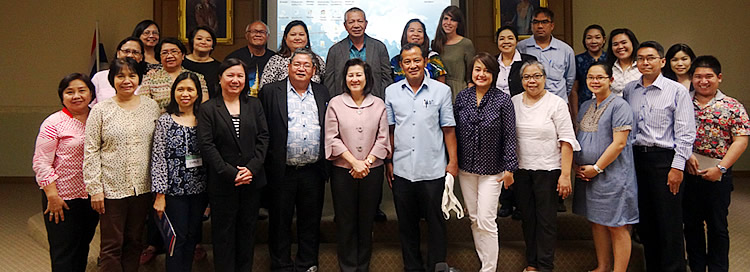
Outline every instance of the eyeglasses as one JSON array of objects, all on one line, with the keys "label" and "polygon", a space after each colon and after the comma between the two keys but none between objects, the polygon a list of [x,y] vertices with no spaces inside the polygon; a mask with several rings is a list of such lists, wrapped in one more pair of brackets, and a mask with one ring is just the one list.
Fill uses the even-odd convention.
[{"label": "eyeglasses", "polygon": [[249,33],[252,35],[266,35],[267,33],[267,31],[263,30],[251,30],[246,32]]},{"label": "eyeglasses", "polygon": [[159,32],[157,31],[145,31],[140,35],[143,36],[147,36],[147,37],[152,35],[155,36],[159,36]]},{"label": "eyeglasses", "polygon": [[553,21],[549,20],[545,19],[546,20],[532,20],[532,24],[534,25],[539,24],[546,25],[552,22]]},{"label": "eyeglasses", "polygon": [[602,76],[588,76],[587,75],[586,80],[591,81],[603,81],[607,79],[608,79],[608,77]]},{"label": "eyeglasses", "polygon": [[652,62],[656,60],[661,59],[661,57],[654,56],[640,57],[640,56],[636,58],[637,63],[638,62],[642,62],[646,61],[648,62]]},{"label": "eyeglasses", "polygon": [[523,81],[528,81],[532,79],[532,78],[536,80],[540,80],[545,76],[541,74],[536,74],[534,75],[523,75],[522,78]]},{"label": "eyeglasses", "polygon": [[183,53],[179,50],[175,49],[171,50],[164,50],[159,53],[162,55],[169,55],[178,56],[176,55]]},{"label": "eyeglasses", "polygon": [[310,63],[304,63],[296,62],[292,63],[292,65],[293,68],[298,68],[302,67],[306,69],[306,70],[312,68],[312,64]]},{"label": "eyeglasses", "polygon": [[130,55],[137,56],[141,55],[141,52],[136,50],[125,49],[121,49],[118,51],[126,55]]}]

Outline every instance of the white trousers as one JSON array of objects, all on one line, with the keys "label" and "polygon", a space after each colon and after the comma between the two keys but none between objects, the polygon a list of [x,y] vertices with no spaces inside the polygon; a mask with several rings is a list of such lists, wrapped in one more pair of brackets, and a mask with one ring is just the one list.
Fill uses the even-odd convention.
[{"label": "white trousers", "polygon": [[496,220],[499,197],[502,187],[497,180],[501,178],[502,174],[494,175],[478,175],[460,170],[459,173],[459,181],[465,203],[464,206],[468,211],[469,217],[471,221],[471,227],[476,250],[482,265],[480,271],[483,272],[493,272],[497,270],[497,263],[499,250],[498,231]]}]

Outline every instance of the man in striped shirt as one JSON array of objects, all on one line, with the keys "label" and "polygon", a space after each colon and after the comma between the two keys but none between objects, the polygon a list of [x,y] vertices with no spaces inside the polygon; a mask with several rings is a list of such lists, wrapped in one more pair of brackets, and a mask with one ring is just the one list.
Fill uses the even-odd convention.
[{"label": "man in striped shirt", "polygon": [[634,137],[634,158],[638,184],[640,223],[636,226],[644,248],[647,271],[686,271],[682,222],[682,197],[681,186],[684,168],[692,150],[692,144],[696,135],[694,115],[689,93],[682,85],[661,75],[661,69],[665,64],[663,47],[658,42],[648,41],[640,44],[636,58],[638,70],[643,74],[640,79],[627,84],[623,91],[623,96],[630,104],[633,110],[636,125],[633,129]]}]

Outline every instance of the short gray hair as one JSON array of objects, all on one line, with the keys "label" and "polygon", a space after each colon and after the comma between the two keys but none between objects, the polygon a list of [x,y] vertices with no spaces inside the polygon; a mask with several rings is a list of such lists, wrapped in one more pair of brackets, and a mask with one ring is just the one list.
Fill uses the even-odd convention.
[{"label": "short gray hair", "polygon": [[310,57],[313,64],[316,70],[319,70],[320,65],[318,57],[318,55],[314,53],[311,49],[307,48],[299,48],[295,49],[290,58],[290,66],[292,61],[297,55],[307,55]]},{"label": "short gray hair", "polygon": [[260,23],[265,26],[266,31],[266,35],[269,36],[270,36],[270,30],[267,24],[262,21],[258,20],[252,22],[247,25],[246,26],[246,31],[247,33],[250,29],[251,24]]},{"label": "short gray hair", "polygon": [[345,12],[345,16],[344,18],[346,23],[347,17],[347,15],[352,12],[361,12],[365,21],[367,21],[365,12],[360,8],[358,7],[353,7],[349,9]]},{"label": "short gray hair", "polygon": [[544,67],[539,61],[535,60],[528,60],[523,63],[519,72],[520,72],[520,75],[519,75],[522,79],[523,75],[523,71],[529,66],[536,66],[542,71],[542,75],[546,78],[547,77],[546,72]]}]

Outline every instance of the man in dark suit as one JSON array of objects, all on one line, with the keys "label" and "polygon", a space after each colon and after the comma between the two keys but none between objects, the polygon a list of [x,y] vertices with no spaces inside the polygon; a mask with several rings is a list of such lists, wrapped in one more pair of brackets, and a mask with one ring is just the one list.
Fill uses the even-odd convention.
[{"label": "man in dark suit", "polygon": [[382,42],[365,34],[367,23],[366,17],[364,11],[357,7],[353,7],[346,11],[344,25],[349,35],[347,37],[335,44],[329,49],[326,61],[326,70],[324,76],[324,83],[328,89],[331,97],[342,93],[343,71],[345,62],[350,59],[359,58],[363,60],[371,66],[374,80],[374,87],[371,93],[382,99],[384,98],[384,91],[387,86],[393,82],[392,72],[386,47]]},{"label": "man in dark suit", "polygon": [[[289,79],[262,86],[259,96],[269,125],[270,141],[265,163],[265,167],[272,200],[269,212],[269,248],[272,271],[317,271],[319,244],[319,229],[323,206],[325,182],[328,178],[329,164],[324,157],[324,119],[329,96],[327,87],[310,81],[315,72],[313,60],[317,56],[308,49],[298,49],[293,53],[289,66]],[[296,207],[297,213],[297,230],[298,246],[297,256],[293,262],[291,256],[291,226]]]}]

